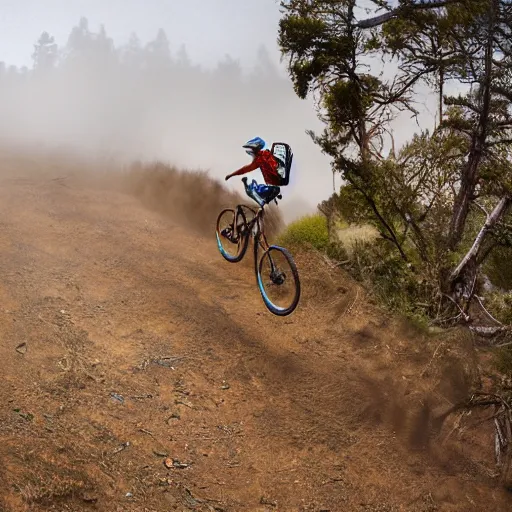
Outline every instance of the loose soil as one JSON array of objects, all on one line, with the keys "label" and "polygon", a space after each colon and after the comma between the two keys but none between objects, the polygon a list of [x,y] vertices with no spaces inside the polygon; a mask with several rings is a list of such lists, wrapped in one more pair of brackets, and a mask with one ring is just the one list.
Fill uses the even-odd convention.
[{"label": "loose soil", "polygon": [[[455,415],[437,432],[433,432],[433,414],[448,409],[479,381],[473,340],[461,332],[428,334],[382,312],[359,286],[316,255],[295,254],[304,290],[298,310],[288,318],[275,317],[266,310],[257,290],[249,250],[245,262],[232,266],[217,251],[213,228],[218,211],[203,207],[192,223],[165,212],[165,194],[153,199],[146,188],[143,199],[118,176],[103,187],[102,182],[56,171],[47,163],[44,173],[25,172],[4,160],[0,188],[0,356],[2,363],[0,390],[0,510],[7,511],[343,511],[510,511],[512,499],[497,478],[492,456],[492,432],[488,423],[467,431]],[[177,191],[202,201],[197,183],[192,190]]]}]

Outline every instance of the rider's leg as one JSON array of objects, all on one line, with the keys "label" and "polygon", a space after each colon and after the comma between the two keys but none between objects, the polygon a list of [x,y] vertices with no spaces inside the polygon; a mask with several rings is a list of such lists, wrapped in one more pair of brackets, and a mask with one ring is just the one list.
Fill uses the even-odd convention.
[{"label": "rider's leg", "polygon": [[271,185],[261,184],[256,186],[256,193],[268,204],[279,195],[280,191],[280,187],[275,186]]},{"label": "rider's leg", "polygon": [[249,189],[251,193],[252,196],[259,205],[260,207],[264,207],[265,202],[264,198],[260,195],[258,190],[260,186],[254,179],[250,185],[249,184]]}]

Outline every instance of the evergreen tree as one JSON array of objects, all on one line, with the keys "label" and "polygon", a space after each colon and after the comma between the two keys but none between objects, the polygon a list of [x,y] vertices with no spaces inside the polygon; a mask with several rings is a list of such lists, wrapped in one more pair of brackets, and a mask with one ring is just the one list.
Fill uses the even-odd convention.
[{"label": "evergreen tree", "polygon": [[32,55],[34,69],[38,71],[46,71],[54,69],[57,63],[58,57],[58,47],[53,36],[52,36],[46,31],[42,33],[34,47],[34,51]]},{"label": "evergreen tree", "polygon": [[[393,246],[403,262],[432,270],[440,290],[465,303],[471,300],[478,271],[489,255],[499,232],[503,232],[512,203],[512,168],[510,162],[510,145],[512,138],[512,15],[508,0],[402,0],[398,1],[374,0],[375,16],[361,19],[366,3],[358,0],[289,0],[280,2],[284,10],[279,29],[279,42],[298,96],[316,95],[325,129],[322,135],[310,134],[323,151],[332,157],[333,169],[341,174],[347,184],[356,209],[372,220],[384,240]],[[422,82],[438,94],[441,123],[432,134],[424,134],[406,147],[398,159],[384,156],[393,121],[401,110],[417,115],[414,104],[415,86]],[[457,169],[448,171],[450,187],[435,194],[433,203],[422,189],[430,180],[420,180],[412,189],[409,176],[421,176],[434,156],[442,161],[441,172],[455,161]],[[377,60],[396,65],[397,71],[390,80],[367,64]],[[447,83],[459,87],[460,95],[447,97],[444,90]],[[443,261],[432,259],[442,248],[451,251]],[[483,223],[475,230],[479,217]],[[414,170],[406,170],[415,161]]]}]

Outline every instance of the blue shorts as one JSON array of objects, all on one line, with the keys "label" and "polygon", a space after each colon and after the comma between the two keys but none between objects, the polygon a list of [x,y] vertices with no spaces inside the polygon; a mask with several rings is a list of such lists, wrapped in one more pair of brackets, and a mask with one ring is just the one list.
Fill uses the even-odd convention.
[{"label": "blue shorts", "polygon": [[280,187],[271,185],[263,184],[258,184],[254,179],[249,186],[249,190],[252,194],[252,196],[258,203],[261,206],[268,204],[279,195],[280,191]]}]

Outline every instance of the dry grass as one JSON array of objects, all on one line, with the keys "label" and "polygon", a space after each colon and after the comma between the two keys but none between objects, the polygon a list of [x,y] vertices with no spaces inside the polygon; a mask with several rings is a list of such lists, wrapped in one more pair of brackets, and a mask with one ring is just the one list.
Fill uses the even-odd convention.
[{"label": "dry grass", "polygon": [[[153,164],[136,164],[120,177],[118,183],[121,188],[139,198],[146,207],[170,217],[202,234],[209,235],[213,233],[218,215],[223,208],[232,208],[241,203],[253,206],[257,206],[250,199],[240,194],[229,191],[217,180],[208,175],[206,171],[188,170],[180,170],[162,163]],[[282,229],[283,223],[280,212],[272,204],[267,210],[265,221],[266,232],[272,238]]]},{"label": "dry grass", "polygon": [[24,501],[28,503],[53,503],[59,499],[72,497],[85,490],[87,486],[83,480],[73,478],[66,476],[54,475],[46,479],[41,476],[34,477],[32,482],[27,483],[20,489],[20,493]]},{"label": "dry grass", "polygon": [[376,229],[369,225],[355,226],[357,225],[348,225],[340,228],[337,232],[339,238],[343,245],[350,254],[354,248],[354,244],[358,241],[371,241],[375,239],[379,236]]}]

